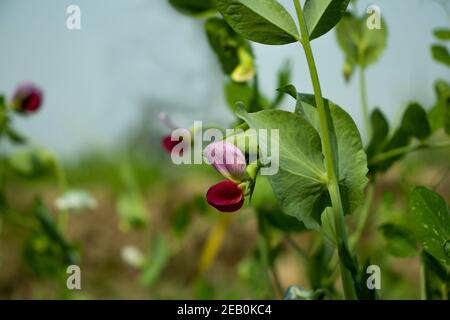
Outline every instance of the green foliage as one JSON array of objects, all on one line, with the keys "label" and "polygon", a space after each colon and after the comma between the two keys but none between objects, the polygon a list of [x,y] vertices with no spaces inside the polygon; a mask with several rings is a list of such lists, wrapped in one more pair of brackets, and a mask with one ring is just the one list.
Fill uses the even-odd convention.
[{"label": "green foliage", "polygon": [[433,59],[436,60],[436,61],[446,65],[446,66],[450,66],[450,54],[447,48],[443,45],[436,44],[431,47],[432,55]]},{"label": "green foliage", "polygon": [[363,16],[359,18],[350,13],[346,13],[337,26],[336,31],[337,39],[338,43],[345,55],[345,63],[344,74],[347,80],[349,79],[355,66],[359,66],[364,68],[378,61],[386,46],[387,38],[387,27],[383,19],[381,22],[381,29],[371,29],[367,28],[366,23],[367,16]]},{"label": "green foliage", "polygon": [[450,265],[450,248],[449,244],[450,240],[450,210],[443,198],[436,193],[423,187],[418,187],[410,194],[409,208],[413,218],[415,231],[418,240],[425,250],[441,263],[448,266]]},{"label": "green foliage", "polygon": [[279,45],[291,43],[299,40],[298,30],[292,18],[283,6],[279,4],[276,0],[217,0],[217,8],[231,27],[238,33],[249,40],[270,45]]},{"label": "green foliage", "polygon": [[439,261],[425,251],[423,251],[421,257],[421,261],[423,265],[425,272],[425,284],[426,298],[434,300],[437,299],[441,300],[448,299],[450,292],[450,272],[446,270],[444,266],[439,263]]},{"label": "green foliage", "polygon": [[385,223],[379,227],[380,230],[383,234],[387,242],[387,248],[388,252],[394,256],[399,257],[412,257],[417,255],[417,243],[413,232],[407,225],[398,223]]},{"label": "green foliage", "polygon": [[433,33],[435,37],[439,40],[450,40],[450,29],[446,28],[438,28],[434,30],[433,29]]},{"label": "green foliage", "polygon": [[47,277],[57,277],[63,275],[68,265],[79,263],[79,256],[77,251],[74,246],[69,243],[59,229],[50,211],[46,208],[41,200],[37,199],[34,204],[33,210],[33,214],[39,223],[31,235],[25,242],[23,248],[23,252],[24,258],[28,265],[38,276]]},{"label": "green foliage", "polygon": [[[310,96],[304,96],[302,103],[304,115],[298,115],[278,110],[268,110],[250,114],[240,109],[237,114],[254,129],[279,129],[279,146],[280,154],[278,174],[268,177],[273,189],[284,211],[288,214],[296,217],[305,224],[307,228],[318,229],[321,222],[321,214],[330,203],[327,187],[327,176],[323,161],[322,149],[320,137],[317,131],[319,125],[317,110],[311,103]],[[342,192],[345,213],[350,213],[360,204],[364,187],[367,182],[367,165],[359,134],[350,116],[333,103],[326,101],[334,124],[338,155],[339,181]],[[270,147],[268,141],[260,141],[260,147],[267,156]]]},{"label": "green foliage", "polygon": [[263,96],[255,91],[256,90],[245,83],[238,83],[230,81],[225,84],[225,97],[228,105],[233,112],[237,111],[236,110],[236,106],[238,102],[242,102],[246,106],[249,112],[261,110],[266,108],[269,104],[268,100]]},{"label": "green foliage", "polygon": [[[255,73],[253,65],[253,60],[249,43],[231,29],[227,23],[222,19],[215,17],[213,17],[206,20],[205,26],[206,33],[210,44],[217,56],[221,64],[224,73],[231,76],[236,81],[246,81],[251,79]],[[236,70],[240,71],[238,67],[242,68],[247,68],[250,69],[239,78],[236,74]],[[246,61],[246,56],[249,61]],[[246,64],[250,64],[247,67]]]},{"label": "green foliage", "polygon": [[423,108],[417,103],[411,103],[407,108],[403,116],[401,127],[409,136],[414,137],[421,140],[425,139],[429,137],[431,133],[431,129],[428,121],[427,114]]},{"label": "green foliage", "polygon": [[340,20],[346,11],[350,0],[324,0],[320,1],[312,0],[306,0],[304,7],[303,12],[309,35],[310,40],[316,39],[331,30]]},{"label": "green foliage", "polygon": [[170,256],[170,250],[167,241],[163,235],[159,234],[153,239],[150,252],[146,260],[142,269],[142,273],[140,277],[140,282],[147,286],[151,286],[158,280],[167,264],[169,260]]},{"label": "green foliage", "polygon": [[371,115],[372,137],[366,151],[367,155],[369,159],[375,155],[382,151],[383,146],[389,133],[389,126],[388,122],[383,113],[379,109],[375,109]]},{"label": "green foliage", "polygon": [[450,85],[446,81],[442,80],[438,80],[435,84],[435,90],[437,98],[437,101],[434,107],[429,111],[428,116],[432,132],[433,132],[443,127],[448,136],[450,133]]},{"label": "green foliage", "polygon": [[41,148],[24,148],[14,152],[14,153],[9,156],[8,162],[12,170],[16,173],[25,177],[32,178],[41,177],[48,174],[54,170],[55,160],[52,154],[48,150]]},{"label": "green foliage", "polygon": [[215,6],[214,1],[216,0],[169,0],[169,3],[175,8],[182,13],[190,15],[199,15],[207,13],[207,12],[215,10]]}]

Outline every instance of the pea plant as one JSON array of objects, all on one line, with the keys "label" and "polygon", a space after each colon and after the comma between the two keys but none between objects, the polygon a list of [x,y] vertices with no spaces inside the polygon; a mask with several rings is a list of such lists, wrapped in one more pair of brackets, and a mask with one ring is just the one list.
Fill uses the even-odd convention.
[{"label": "pea plant", "polygon": [[[67,239],[66,234],[70,212],[78,212],[95,207],[95,200],[84,190],[69,190],[64,171],[56,156],[46,148],[39,145],[31,139],[26,137],[16,129],[14,120],[18,117],[32,117],[41,109],[44,99],[43,90],[31,83],[23,83],[17,87],[15,92],[9,99],[0,95],[0,237],[3,230],[26,235],[25,240],[22,244],[22,256],[28,271],[40,279],[48,279],[53,280],[62,297],[67,295],[66,286],[66,269],[69,265],[78,264],[80,260],[78,247]],[[56,181],[59,188],[58,196],[52,207],[48,202],[34,187],[35,182],[46,180]],[[25,196],[24,187],[35,195],[32,200]],[[3,261],[3,255],[9,251],[0,250],[0,265]],[[18,198],[18,193],[23,195]],[[54,215],[55,210],[58,214]]]},{"label": "pea plant", "polygon": [[[366,69],[378,61],[386,46],[387,24],[377,13],[359,16],[356,1],[344,0],[305,0],[293,0],[296,14],[294,18],[277,0],[169,0],[169,4],[182,13],[203,20],[208,41],[227,79],[224,91],[227,102],[236,117],[233,130],[226,133],[223,139],[211,143],[204,148],[204,157],[227,179],[210,187],[206,194],[207,203],[222,212],[236,212],[245,205],[253,207],[256,213],[260,241],[255,253],[277,292],[285,294],[286,299],[321,299],[325,298],[372,299],[380,297],[379,285],[370,285],[370,270],[376,269],[364,252],[358,252],[358,245],[372,210],[377,178],[408,154],[415,151],[450,147],[450,92],[448,83],[443,80],[436,81],[437,102],[428,112],[416,101],[408,105],[398,126],[391,127],[380,109],[370,112],[365,77]],[[421,298],[448,299],[450,274],[450,211],[444,199],[437,193],[420,185],[409,195],[409,209],[401,223],[384,222],[378,229],[395,248],[407,243],[411,255],[421,255]],[[359,71],[361,105],[368,144],[364,145],[355,122],[346,110],[326,97],[322,90],[311,42],[329,32],[336,28],[337,41],[345,56],[344,76],[349,82],[355,70]],[[274,46],[294,43],[303,48],[313,89],[312,94],[299,91],[291,82],[291,64],[287,62],[279,68],[277,93],[269,100],[260,90],[258,83],[259,74],[251,42]],[[310,291],[294,285],[286,289],[279,283],[275,262],[283,243],[288,243],[300,256],[306,267]],[[314,244],[307,252],[289,235],[311,229],[314,239]],[[164,137],[163,146],[174,155],[186,153],[180,142],[193,143],[172,137]],[[431,52],[437,61],[449,65],[448,53],[443,45],[434,45]],[[276,130],[279,139],[255,137],[258,130]],[[280,109],[286,95],[295,100],[295,107],[291,112]],[[449,40],[449,30],[444,28],[434,31],[438,41]],[[278,169],[275,174],[263,175],[262,170],[275,164]],[[164,121],[170,129],[177,129],[165,116]],[[336,278],[341,281],[342,293],[336,287]],[[276,150],[279,157],[269,157]]]}]

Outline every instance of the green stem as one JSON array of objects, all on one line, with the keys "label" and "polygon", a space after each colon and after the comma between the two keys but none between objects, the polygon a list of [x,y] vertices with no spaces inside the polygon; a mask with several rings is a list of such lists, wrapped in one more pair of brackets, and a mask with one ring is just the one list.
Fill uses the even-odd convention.
[{"label": "green stem", "polygon": [[353,283],[350,271],[346,267],[343,262],[343,256],[348,248],[348,241],[344,218],[343,207],[341,200],[340,191],[338,182],[331,143],[331,138],[330,125],[322,95],[320,83],[309,38],[309,35],[303,15],[302,9],[299,0],[293,0],[294,2],[301,33],[301,38],[300,42],[303,46],[308,64],[320,121],[321,134],[328,178],[328,188],[330,195],[334,213],[338,253],[340,258],[340,269],[345,298],[348,299],[356,299],[355,289]]},{"label": "green stem", "polygon": [[367,90],[366,81],[365,68],[361,66],[360,68],[359,66],[360,73],[359,71],[360,87],[361,104],[362,110],[364,123],[366,134],[367,142],[368,140],[369,142],[372,137],[372,128],[370,118],[368,103]]},{"label": "green stem", "polygon": [[427,300],[427,294],[426,275],[426,270],[424,258],[422,252],[421,256],[420,271],[420,280],[421,296],[421,300]]},{"label": "green stem", "polygon": [[[67,179],[65,172],[60,163],[58,159],[54,156],[54,166],[55,174],[61,194],[64,194],[67,189],[68,184]],[[69,212],[66,210],[60,210],[58,215],[57,222],[60,229],[63,233],[65,232],[67,227],[69,216]]]},{"label": "green stem", "polygon": [[375,156],[369,160],[369,165],[374,165],[384,161],[395,157],[404,155],[418,150],[425,149],[436,149],[441,148],[450,147],[450,141],[442,141],[444,142],[430,143],[422,143],[415,145],[407,146],[394,149],[381,153]]}]

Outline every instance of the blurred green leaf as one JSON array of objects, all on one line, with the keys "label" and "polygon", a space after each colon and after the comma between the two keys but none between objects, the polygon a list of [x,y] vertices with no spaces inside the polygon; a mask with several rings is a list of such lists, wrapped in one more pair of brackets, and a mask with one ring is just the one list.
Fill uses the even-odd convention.
[{"label": "blurred green leaf", "polygon": [[[253,59],[251,53],[251,49],[248,41],[244,39],[236,33],[231,28],[224,20],[216,17],[212,17],[205,21],[205,28],[209,42],[217,56],[221,64],[223,72],[228,75],[232,75],[241,64],[246,62],[241,59],[243,54],[239,50],[244,50],[252,61],[250,61],[251,66],[253,66]],[[253,76],[244,79],[244,82],[250,80]],[[254,73],[254,70],[249,74]]]},{"label": "blurred green leaf", "polygon": [[243,102],[246,107],[258,110],[264,109],[264,107],[269,105],[268,100],[264,97],[260,95],[255,102],[255,93],[254,88],[249,86],[245,83],[237,83],[232,81],[228,81],[225,86],[225,96],[227,103],[233,113],[236,111],[236,104],[239,102]]},{"label": "blurred green leaf", "polygon": [[365,67],[376,62],[380,57],[386,47],[387,39],[387,27],[383,19],[381,22],[381,29],[371,29],[367,28],[366,23],[367,17],[365,16],[358,18],[348,12],[341,20],[337,26],[336,30],[338,43],[345,54],[347,63],[351,69],[355,65]]},{"label": "blurred green leaf", "polygon": [[264,207],[259,209],[258,210],[264,220],[271,226],[279,230],[288,233],[304,232],[307,229],[304,224],[298,221],[297,219],[282,212],[280,208],[277,207],[271,208]]},{"label": "blurred green leaf", "polygon": [[334,253],[334,248],[324,241],[320,246],[319,245],[308,260],[307,265],[307,273],[311,288],[314,290],[322,289],[326,289],[329,291],[334,291],[333,287],[333,283],[331,279],[331,275],[333,274],[333,269],[329,266]]},{"label": "blurred green leaf", "polygon": [[448,66],[450,66],[450,54],[448,50],[445,46],[436,44],[431,47],[431,48],[433,59],[439,62]]},{"label": "blurred green leaf", "polygon": [[170,251],[169,247],[165,238],[162,234],[158,234],[154,239],[151,245],[151,250],[144,264],[140,278],[140,282],[147,286],[151,286],[158,280],[167,264],[169,260],[170,256]]},{"label": "blurred green leaf", "polygon": [[371,115],[371,124],[373,132],[371,140],[367,148],[367,155],[369,159],[378,153],[382,148],[385,142],[389,132],[389,125],[383,113],[379,109],[375,109]]},{"label": "blurred green leaf", "polygon": [[44,205],[40,199],[36,199],[33,209],[33,212],[39,223],[38,227],[24,243],[23,252],[25,260],[32,270],[39,276],[57,277],[65,273],[67,266],[79,263],[79,255],[75,247],[68,242],[58,228],[56,222],[48,209]]},{"label": "blurred green leaf", "polygon": [[191,220],[192,213],[191,212],[191,205],[188,203],[183,203],[175,209],[172,215],[171,222],[171,224],[175,233],[175,234],[179,236],[183,234],[188,226]]},{"label": "blurred green leaf", "polygon": [[10,125],[6,130],[6,133],[11,142],[12,142],[15,144],[23,144],[26,142],[26,138],[17,131],[12,128]]},{"label": "blurred green leaf", "polygon": [[182,13],[189,15],[201,15],[211,11],[215,10],[214,0],[169,0],[169,3],[176,9]]},{"label": "blurred green leaf", "polygon": [[426,298],[429,300],[448,300],[450,292],[449,282],[450,280],[450,275],[449,271],[436,260],[433,256],[429,254],[425,251],[423,251],[421,257],[422,263],[424,267],[425,273],[425,282]]},{"label": "blurred green leaf", "polygon": [[286,44],[298,41],[299,37],[295,22],[285,8],[275,0],[216,0],[218,9],[230,26],[238,33],[249,40],[265,44],[274,45],[279,45]]},{"label": "blurred green leaf", "polygon": [[421,140],[425,139],[431,135],[431,129],[429,124],[427,115],[425,111],[422,106],[417,103],[411,103],[407,108],[403,116],[401,126],[404,131],[411,136]]},{"label": "blurred green leaf", "polygon": [[433,33],[436,38],[440,40],[450,40],[450,29],[446,28],[438,28],[433,30]]},{"label": "blurred green leaf", "polygon": [[41,148],[27,148],[16,151],[9,157],[8,161],[11,168],[18,174],[31,178],[44,176],[53,170],[55,162],[53,155],[45,149]]},{"label": "blurred green leaf", "polygon": [[444,131],[450,136],[450,85],[446,81],[442,80],[438,80],[435,84],[435,89],[437,100],[436,105],[429,111],[428,117],[432,132],[434,132],[440,128],[444,128]]},{"label": "blurred green leaf", "polygon": [[417,249],[416,240],[413,231],[406,226],[396,223],[386,223],[378,227],[383,234],[387,242],[387,248],[388,252],[394,256],[399,257],[412,257],[417,255]]},{"label": "blurred green leaf", "polygon": [[[291,80],[292,65],[290,61],[289,60],[285,62],[284,62],[278,71],[278,77],[277,88],[281,88],[289,84]],[[284,96],[283,92],[279,90],[277,90],[277,94],[272,102],[270,108],[274,108],[278,107],[283,100]]]},{"label": "blurred green leaf", "polygon": [[415,231],[419,241],[426,251],[435,257],[441,264],[450,265],[450,209],[440,195],[423,187],[418,187],[413,190],[410,196],[409,208],[413,218]]},{"label": "blurred green leaf", "polygon": [[309,35],[310,41],[323,35],[333,28],[341,19],[345,12],[350,1],[351,0],[323,0],[319,1],[311,0],[306,0],[303,10],[303,13]]}]

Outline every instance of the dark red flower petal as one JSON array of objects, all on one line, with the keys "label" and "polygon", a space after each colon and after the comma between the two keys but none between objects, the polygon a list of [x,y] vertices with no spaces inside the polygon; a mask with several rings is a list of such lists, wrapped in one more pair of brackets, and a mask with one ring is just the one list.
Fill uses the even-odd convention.
[{"label": "dark red flower petal", "polygon": [[244,202],[244,198],[243,191],[239,188],[237,184],[229,180],[226,180],[214,185],[210,187],[206,194],[207,202],[218,210],[222,212],[233,212],[239,210],[243,206]]},{"label": "dark red flower petal", "polygon": [[168,136],[163,137],[162,142],[162,144],[165,150],[169,153],[171,153],[174,147],[182,141],[172,141],[171,136],[172,135],[168,135]]},{"label": "dark red flower petal", "polygon": [[13,102],[18,110],[18,111],[23,112],[29,112],[31,113],[36,111],[40,108],[42,101],[43,94],[41,90],[32,84],[28,83],[25,83],[18,86],[15,93],[13,98]]}]

